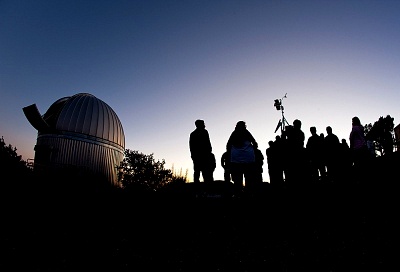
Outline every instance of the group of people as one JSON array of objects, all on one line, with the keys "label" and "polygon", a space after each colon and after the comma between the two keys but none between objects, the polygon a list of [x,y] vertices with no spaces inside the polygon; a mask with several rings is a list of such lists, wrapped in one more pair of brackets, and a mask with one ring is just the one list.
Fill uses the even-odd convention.
[{"label": "group of people", "polygon": [[281,136],[276,136],[275,141],[268,141],[269,146],[266,150],[268,169],[271,184],[276,185],[288,184],[289,185],[305,185],[312,182],[325,181],[338,183],[343,182],[351,176],[355,171],[360,172],[364,171],[368,161],[373,155],[368,149],[363,127],[358,117],[352,117],[352,129],[349,136],[350,146],[345,138],[341,140],[334,134],[331,126],[326,127],[326,133],[317,134],[317,130],[315,126],[310,127],[311,136],[306,140],[304,134],[301,129],[301,120],[295,120],[292,126],[288,126]]},{"label": "group of people", "polygon": [[[237,190],[241,190],[244,180],[247,188],[252,188],[263,182],[262,176],[264,159],[262,152],[258,148],[258,144],[254,137],[248,130],[244,121],[238,121],[227,142],[226,150],[221,158],[221,165],[224,169],[224,177],[225,181],[229,182],[233,181],[234,185]],[[200,119],[195,121],[196,129],[190,134],[189,141],[189,145],[194,168],[193,183],[200,183],[200,175],[202,175],[204,182],[208,182],[213,181],[213,173],[216,167],[216,161],[215,156],[212,151],[212,147],[208,131],[205,128],[205,121]]]},{"label": "group of people", "polygon": [[[326,127],[326,136],[322,133],[318,135],[315,127],[310,127],[311,136],[306,140],[301,127],[302,123],[297,119],[293,121],[293,125],[286,126],[281,136],[276,136],[275,141],[268,141],[269,146],[265,151],[268,167],[268,172],[271,185],[296,184],[306,181],[314,181],[327,180],[332,181],[341,180],[343,171],[352,167],[356,168],[362,166],[368,157],[368,149],[363,127],[358,117],[352,117],[352,129],[349,136],[350,146],[345,139],[339,140],[330,126]],[[224,169],[224,180],[228,182],[233,181],[234,186],[237,190],[241,190],[244,180],[246,188],[253,189],[263,182],[262,178],[264,159],[263,153],[258,148],[258,143],[247,128],[245,121],[238,121],[226,144],[226,149],[221,158],[221,165]],[[212,151],[212,147],[208,131],[206,130],[204,120],[195,120],[196,129],[190,134],[189,145],[194,168],[193,183],[199,183],[201,173],[205,182],[213,181],[213,174],[216,167],[216,160]]]}]

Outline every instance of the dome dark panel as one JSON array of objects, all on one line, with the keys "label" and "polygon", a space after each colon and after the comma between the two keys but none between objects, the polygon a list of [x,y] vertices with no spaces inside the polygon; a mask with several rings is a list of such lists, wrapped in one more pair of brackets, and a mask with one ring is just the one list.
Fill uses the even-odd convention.
[{"label": "dome dark panel", "polygon": [[48,123],[51,128],[55,128],[57,120],[58,120],[59,116],[59,115],[65,104],[68,100],[71,97],[64,97],[57,100],[57,101],[52,104],[43,116],[43,119]]}]

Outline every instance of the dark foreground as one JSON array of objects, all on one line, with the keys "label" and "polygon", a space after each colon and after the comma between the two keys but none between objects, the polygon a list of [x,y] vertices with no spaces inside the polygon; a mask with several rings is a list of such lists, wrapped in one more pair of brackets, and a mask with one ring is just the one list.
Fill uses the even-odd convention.
[{"label": "dark foreground", "polygon": [[197,198],[183,188],[175,194],[141,196],[118,193],[85,195],[41,192],[24,192],[12,195],[2,191],[2,227],[0,239],[1,254],[0,271],[93,271],[101,269],[105,271],[152,271],[159,268],[165,271],[273,271],[362,271],[368,269],[375,271],[388,271],[397,255],[394,238],[397,231],[398,211],[395,207],[397,194],[391,186],[359,185],[344,189],[327,184],[310,188],[278,189],[266,185],[258,191],[256,195],[238,198],[211,196]]}]

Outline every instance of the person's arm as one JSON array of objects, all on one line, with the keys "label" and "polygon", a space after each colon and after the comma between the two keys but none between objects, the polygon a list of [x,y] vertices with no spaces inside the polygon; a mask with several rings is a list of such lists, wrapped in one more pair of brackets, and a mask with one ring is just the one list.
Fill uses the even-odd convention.
[{"label": "person's arm", "polygon": [[208,152],[212,153],[210,152],[212,152],[212,147],[210,138],[209,134],[207,130],[205,130],[205,132],[207,140],[207,143],[208,147],[207,145]]},{"label": "person's arm", "polygon": [[247,131],[248,137],[250,141],[254,147],[254,148],[258,148],[258,144],[254,137],[253,136],[249,131]]},{"label": "person's arm", "polygon": [[354,142],[353,137],[354,139],[353,135],[354,131],[353,133],[353,128],[350,133],[349,140],[349,141],[350,148],[353,148],[354,144]]}]

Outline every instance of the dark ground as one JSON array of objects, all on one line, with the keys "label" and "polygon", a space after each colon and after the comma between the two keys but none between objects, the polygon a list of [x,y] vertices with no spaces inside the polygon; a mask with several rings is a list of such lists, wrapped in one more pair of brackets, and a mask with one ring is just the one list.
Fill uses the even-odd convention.
[{"label": "dark ground", "polygon": [[120,192],[88,194],[46,190],[1,190],[1,200],[0,271],[82,271],[86,270],[121,271],[151,271],[158,269],[173,271],[363,271],[392,271],[398,254],[396,237],[398,232],[398,195],[395,184],[398,180],[395,175],[372,175],[368,182],[364,180],[353,186],[339,186],[328,184],[299,188],[275,189],[266,184],[251,197],[233,198],[210,193],[207,197],[197,197],[188,183],[173,193],[146,195],[132,195]]}]

